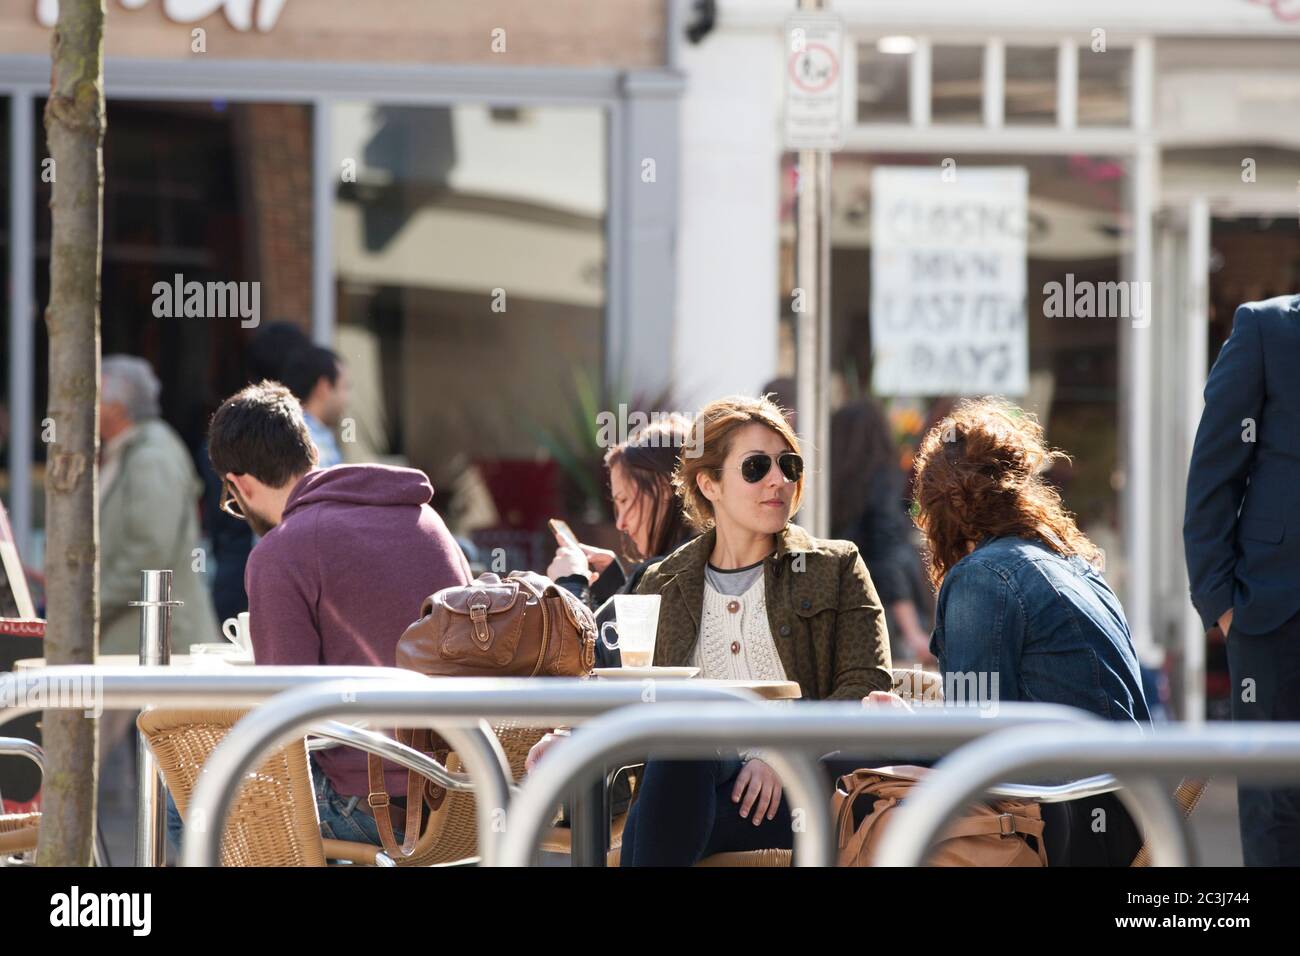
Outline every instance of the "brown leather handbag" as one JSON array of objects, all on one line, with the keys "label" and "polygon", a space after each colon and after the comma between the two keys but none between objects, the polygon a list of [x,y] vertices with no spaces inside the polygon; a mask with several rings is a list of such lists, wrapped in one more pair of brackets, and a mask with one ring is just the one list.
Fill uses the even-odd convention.
[{"label": "brown leather handbag", "polygon": [[[469,584],[443,589],[424,600],[420,618],[408,627],[397,644],[396,665],[430,676],[523,677],[589,677],[595,660],[596,625],[591,611],[566,590],[534,572],[513,572],[504,579],[488,571]],[[389,855],[411,856],[419,836],[423,802],[436,812],[447,792],[412,770],[408,772],[404,844],[398,848],[392,826],[380,757],[368,756],[369,798],[384,847]],[[449,748],[440,738],[426,729],[398,729],[397,740],[445,761]]]},{"label": "brown leather handbag", "polygon": [[[928,855],[925,865],[947,867],[1044,867],[1048,865],[1043,838],[1044,824],[1038,804],[1029,801],[1001,799],[973,804],[962,817],[950,825]],[[838,849],[837,867],[870,867],[890,817],[927,769],[911,766],[857,770],[840,778],[832,802],[832,812],[837,822]],[[855,828],[854,809],[860,801],[875,801],[864,819]],[[1025,837],[1033,837],[1033,847]]]}]

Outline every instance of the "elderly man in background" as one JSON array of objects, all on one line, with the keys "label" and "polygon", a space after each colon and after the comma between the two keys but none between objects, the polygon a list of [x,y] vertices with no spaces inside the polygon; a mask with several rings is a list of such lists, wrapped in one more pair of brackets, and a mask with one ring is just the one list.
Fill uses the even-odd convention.
[{"label": "elderly man in background", "polygon": [[[190,644],[220,641],[206,581],[194,554],[199,547],[198,503],[202,486],[189,452],[173,429],[158,418],[159,383],[147,360],[132,356],[114,355],[103,358],[100,412],[101,463],[100,468],[100,654],[139,654],[140,611],[127,605],[140,597],[140,571],[147,569],[173,570],[172,598],[184,604],[174,609],[172,620],[173,652],[185,653]],[[134,713],[106,710],[100,725],[100,752],[105,803],[131,801]]]}]

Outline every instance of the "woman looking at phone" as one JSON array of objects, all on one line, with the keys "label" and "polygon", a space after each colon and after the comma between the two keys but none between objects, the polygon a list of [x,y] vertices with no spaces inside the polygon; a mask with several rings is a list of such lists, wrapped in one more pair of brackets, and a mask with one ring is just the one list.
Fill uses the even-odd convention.
[{"label": "woman looking at phone", "polygon": [[[609,449],[605,457],[617,527],[621,535],[623,556],[631,565],[626,571],[615,552],[561,539],[557,533],[558,548],[547,570],[547,576],[595,609],[616,593],[633,593],[645,569],[692,537],[695,531],[687,523],[680,499],[675,495],[672,482],[681,449],[690,436],[690,424],[683,416],[670,416],[634,431],[625,442]],[[618,653],[597,642],[597,666],[618,666]],[[612,616],[612,606],[597,616],[599,626]]]}]

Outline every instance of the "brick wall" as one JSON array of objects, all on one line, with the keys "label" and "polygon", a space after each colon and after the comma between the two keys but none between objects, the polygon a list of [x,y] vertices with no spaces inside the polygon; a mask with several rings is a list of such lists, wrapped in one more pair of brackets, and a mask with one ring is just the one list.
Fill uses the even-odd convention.
[{"label": "brick wall", "polygon": [[261,280],[261,308],[264,321],[289,320],[310,332],[312,309],[312,139],[310,106],[296,104],[252,104],[241,109],[240,152],[246,165],[243,176],[251,275]]}]

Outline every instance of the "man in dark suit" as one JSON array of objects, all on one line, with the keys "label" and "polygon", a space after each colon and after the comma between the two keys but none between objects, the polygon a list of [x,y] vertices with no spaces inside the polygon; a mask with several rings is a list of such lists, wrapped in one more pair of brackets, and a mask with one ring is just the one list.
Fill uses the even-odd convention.
[{"label": "man in dark suit", "polygon": [[[1217,622],[1226,637],[1232,688],[1232,716],[1235,721],[1300,721],[1300,294],[1241,305],[1235,314],[1233,329],[1209,375],[1204,392],[1205,408],[1196,436],[1188,476],[1184,539],[1192,600],[1207,630]],[[1240,826],[1245,865],[1300,865],[1300,790],[1293,786],[1273,789],[1238,786]]]}]

